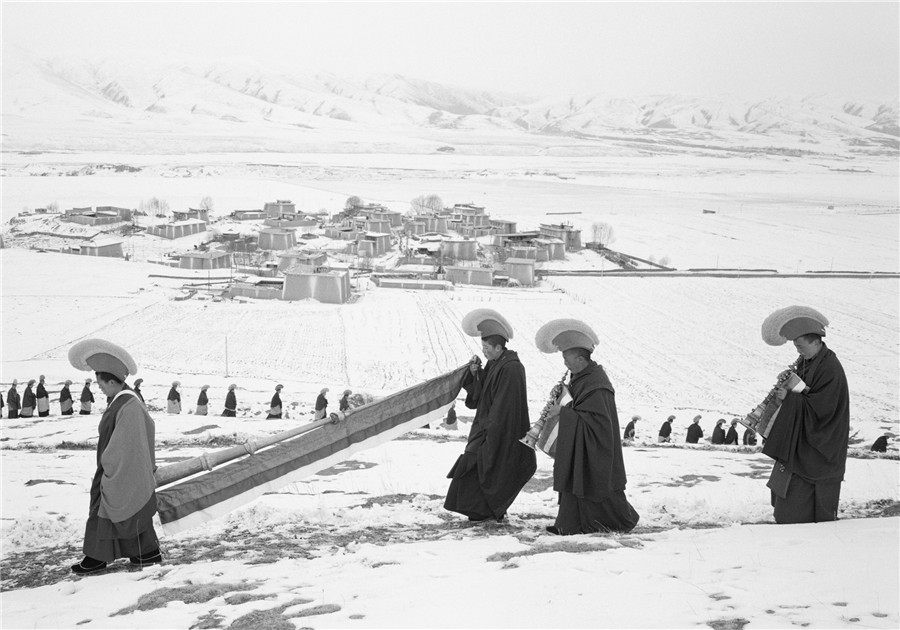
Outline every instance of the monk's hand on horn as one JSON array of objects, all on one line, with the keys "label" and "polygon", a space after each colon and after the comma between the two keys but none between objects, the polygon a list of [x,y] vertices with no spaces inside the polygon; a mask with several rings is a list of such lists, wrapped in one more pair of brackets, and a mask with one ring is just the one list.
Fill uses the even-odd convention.
[{"label": "monk's hand on horn", "polygon": [[330,423],[332,424],[336,424],[341,420],[343,419],[343,414],[341,414],[337,412],[331,412],[329,415]]}]

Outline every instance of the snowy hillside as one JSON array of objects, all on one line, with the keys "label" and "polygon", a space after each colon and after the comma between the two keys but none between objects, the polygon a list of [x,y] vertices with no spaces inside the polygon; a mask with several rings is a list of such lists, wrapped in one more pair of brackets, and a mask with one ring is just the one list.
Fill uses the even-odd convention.
[{"label": "snowy hillside", "polygon": [[[897,427],[897,280],[835,280],[826,287],[808,280],[728,281],[625,279],[558,280],[559,290],[496,290],[460,286],[456,291],[399,291],[368,286],[353,305],[182,298],[181,280],[155,277],[159,266],[119,260],[9,249],[0,251],[4,305],[2,383],[46,373],[52,394],[51,417],[3,421],[0,583],[3,628],[70,628],[549,628],[846,627],[897,628],[898,451],[873,456],[866,447],[877,434]],[[165,564],[131,572],[121,560],[106,574],[79,579],[67,567],[78,560],[93,465],[98,415],[59,417],[55,398],[64,378],[78,378],[65,357],[74,340],[95,334],[127,345],[137,358],[145,395],[156,424],[157,462],[162,465],[295,427],[311,419],[315,395],[323,385],[379,395],[461,365],[478,345],[458,329],[461,316],[476,306],[507,312],[517,331],[513,344],[527,365],[529,403],[534,416],[563,370],[559,355],[540,355],[531,341],[539,324],[562,313],[589,320],[603,338],[598,355],[615,382],[620,418],[642,413],[636,444],[625,449],[629,495],[642,521],[627,535],[580,535],[560,540],[544,531],[557,512],[550,459],[539,454],[537,471],[511,508],[505,523],[472,524],[443,509],[447,470],[463,448],[473,414],[459,403],[459,428],[426,427],[261,497],[224,517],[176,535],[161,535]],[[699,411],[708,430],[717,415],[744,410],[760,397],[793,351],[765,346],[758,338],[758,318],[784,299],[825,304],[835,323],[828,339],[845,362],[853,389],[853,439],[838,523],[774,526],[766,481],[772,464],[757,448],[683,444],[686,420]],[[164,413],[168,383],[180,378],[187,413],[202,384],[210,385],[211,416]],[[264,414],[275,381],[284,383],[285,419],[267,421]],[[674,445],[655,445],[656,428],[669,412],[677,414]],[[238,384],[238,418],[220,417],[225,388]]]},{"label": "snowy hillside", "polygon": [[[560,135],[593,140],[617,138],[674,144],[701,141],[765,149],[773,146],[801,151],[897,153],[898,145],[898,102],[838,98],[822,94],[802,99],[772,98],[749,101],[725,98],[669,95],[622,98],[606,95],[566,96],[540,101],[521,96],[486,93],[395,75],[379,75],[353,80],[327,74],[276,70],[255,62],[227,60],[212,62],[134,55],[96,59],[42,57],[7,44],[3,50],[3,119],[7,149],[115,149],[114,137],[97,146],[88,139],[101,127],[115,125],[128,137],[149,129],[161,133],[232,137],[231,150],[245,150],[241,137],[252,124],[259,135],[288,134],[296,142],[305,142],[311,130],[384,131],[415,137],[423,130],[495,131],[505,135]],[[65,124],[73,133],[48,138],[42,123]]]}]

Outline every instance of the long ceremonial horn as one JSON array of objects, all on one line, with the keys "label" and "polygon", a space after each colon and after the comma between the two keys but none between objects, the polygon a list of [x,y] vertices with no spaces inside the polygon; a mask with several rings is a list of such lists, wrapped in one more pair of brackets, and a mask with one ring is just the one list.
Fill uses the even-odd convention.
[{"label": "long ceremonial horn", "polygon": [[[342,422],[355,415],[383,405],[389,401],[423,384],[414,386],[344,412],[331,412],[328,417],[303,426],[260,439],[252,439],[242,444],[216,452],[208,453],[163,467],[157,469],[155,476],[157,488],[176,482],[198,473],[211,470],[215,467],[232,460],[248,455],[252,455],[259,450],[289,439],[315,430],[333,422]],[[460,381],[468,368],[468,363],[453,370],[460,374]]]},{"label": "long ceremonial horn", "polygon": [[304,426],[282,432],[268,437],[249,440],[242,444],[215,452],[205,453],[193,458],[162,467],[157,469],[155,476],[157,487],[167,485],[203,471],[210,471],[215,467],[232,460],[237,459],[245,455],[252,455],[258,450],[311,431],[330,423],[344,420],[348,415],[362,408],[362,406],[346,412],[331,412],[327,417]]}]

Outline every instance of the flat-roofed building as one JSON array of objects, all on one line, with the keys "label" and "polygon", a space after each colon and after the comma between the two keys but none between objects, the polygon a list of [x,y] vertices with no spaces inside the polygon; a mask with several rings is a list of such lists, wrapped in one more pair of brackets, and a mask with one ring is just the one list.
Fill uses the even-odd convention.
[{"label": "flat-roofed building", "polygon": [[79,251],[81,255],[124,258],[123,247],[123,241],[120,239],[98,239],[98,240],[80,244]]},{"label": "flat-roofed building", "polygon": [[521,286],[530,286],[534,285],[534,270],[535,260],[531,259],[517,258],[507,258],[504,264],[508,278],[516,280]]},{"label": "flat-roofed building", "polygon": [[574,228],[568,224],[540,224],[540,230],[541,236],[559,239],[565,243],[566,251],[577,251],[581,249],[581,231]]}]

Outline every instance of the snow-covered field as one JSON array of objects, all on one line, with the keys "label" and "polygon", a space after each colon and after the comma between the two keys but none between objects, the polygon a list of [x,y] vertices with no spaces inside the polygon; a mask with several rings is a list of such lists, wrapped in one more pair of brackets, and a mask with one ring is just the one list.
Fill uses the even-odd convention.
[{"label": "snow-covered field", "polygon": [[[471,525],[442,510],[447,471],[463,447],[466,429],[425,428],[267,496],[207,526],[162,539],[166,565],[75,579],[66,570],[77,560],[95,454],[89,449],[100,415],[51,418],[2,422],[0,551],[2,626],[11,628],[652,627],[664,628],[899,627],[900,465],[894,443],[887,457],[867,458],[868,444],[885,431],[900,433],[900,284],[897,278],[685,278],[553,276],[531,289],[458,288],[448,292],[382,290],[361,280],[355,301],[339,306],[311,302],[215,301],[198,294],[184,301],[179,279],[155,277],[163,268],[142,261],[158,255],[158,246],[139,236],[129,245],[137,262],[90,258],[15,248],[2,249],[2,382],[47,376],[53,400],[64,379],[81,380],[65,359],[71,343],[93,335],[121,343],[134,354],[157,425],[158,458],[161,465],[255,435],[274,433],[310,420],[316,392],[327,385],[333,406],[343,388],[380,396],[456,368],[479,348],[458,326],[463,314],[476,307],[496,308],[510,319],[526,371],[533,417],[564,370],[560,357],[539,354],[532,343],[537,327],[558,316],[589,321],[602,339],[594,357],[610,371],[622,420],[639,413],[638,443],[625,451],[630,496],[642,520],[631,535],[556,538],[543,531],[556,514],[550,460],[539,455],[539,472],[513,505],[508,525]],[[614,248],[643,258],[667,256],[674,267],[767,268],[789,275],[812,270],[899,271],[897,160],[853,165],[867,172],[840,172],[841,163],[765,157],[560,157],[536,154],[514,157],[470,155],[166,156],[4,155],[3,222],[28,206],[136,205],[154,195],[181,209],[212,195],[218,215],[288,197],[307,211],[337,210],[351,194],[406,212],[410,198],[438,193],[446,204],[474,202],[525,230],[555,219],[571,221],[589,241],[591,224],[604,220],[616,230]],[[754,449],[681,445],[689,419],[700,412],[708,436],[717,418],[747,414],[795,354],[761,342],[759,325],[773,309],[794,303],[815,306],[832,320],[826,341],[842,360],[850,382],[853,443],[838,523],[775,527],[765,484],[770,462]],[[220,412],[228,383],[238,384],[239,418],[166,415],[162,410],[169,383],[180,379],[187,412],[203,385],[208,383],[212,412]],[[100,163],[141,165],[140,173],[42,177],[30,175]],[[264,412],[276,382],[285,384],[286,419],[266,422]],[[557,269],[600,269],[594,252],[572,253]],[[653,445],[659,423],[674,412],[676,446]]]}]

